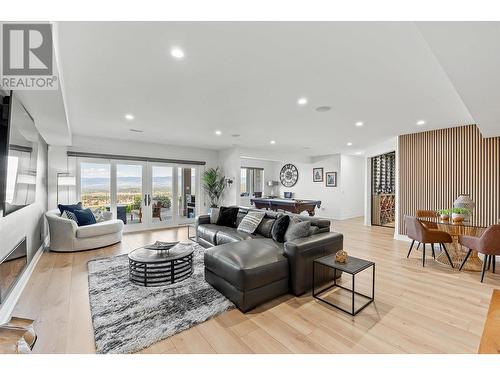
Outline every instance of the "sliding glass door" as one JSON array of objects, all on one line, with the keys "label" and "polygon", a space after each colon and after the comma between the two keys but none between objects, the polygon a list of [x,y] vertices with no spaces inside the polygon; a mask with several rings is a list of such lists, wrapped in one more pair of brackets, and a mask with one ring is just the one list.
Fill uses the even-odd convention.
[{"label": "sliding glass door", "polygon": [[149,208],[150,222],[152,227],[162,227],[171,226],[174,222],[174,173],[175,169],[173,166],[165,164],[152,164],[148,165],[149,176],[148,180],[150,187],[148,190],[150,192],[147,198]]},{"label": "sliding glass door", "polygon": [[192,222],[196,216],[197,200],[197,187],[198,185],[197,180],[198,176],[196,168],[189,166],[179,166],[177,169],[177,190],[176,195],[177,199],[178,221],[179,223]]},{"label": "sliding glass door", "polygon": [[193,222],[198,212],[199,178],[198,167],[186,165],[130,161],[92,159],[84,159],[78,161],[78,190],[80,199],[85,207],[91,208],[98,217],[102,211],[111,211],[114,217],[122,220],[125,226],[125,231],[132,231],[175,226]]},{"label": "sliding glass door", "polygon": [[145,168],[143,163],[120,162],[116,162],[116,198],[115,203],[116,217],[122,220],[127,228],[144,229],[146,223],[144,215],[144,211],[146,206],[143,198],[145,190]]}]

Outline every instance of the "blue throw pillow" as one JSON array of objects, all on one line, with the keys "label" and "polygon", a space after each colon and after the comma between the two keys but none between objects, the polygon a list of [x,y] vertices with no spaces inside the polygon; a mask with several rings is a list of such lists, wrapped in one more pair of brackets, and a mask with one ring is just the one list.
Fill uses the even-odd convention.
[{"label": "blue throw pillow", "polygon": [[61,215],[62,215],[64,211],[73,212],[76,210],[81,210],[82,208],[82,204],[83,203],[79,202],[76,204],[70,205],[66,205],[58,204],[58,208],[60,211]]},{"label": "blue throw pillow", "polygon": [[94,224],[96,224],[96,220],[94,215],[92,211],[91,210],[87,208],[87,209],[74,210],[73,214],[74,213],[77,219],[78,225],[80,226],[84,226]]}]

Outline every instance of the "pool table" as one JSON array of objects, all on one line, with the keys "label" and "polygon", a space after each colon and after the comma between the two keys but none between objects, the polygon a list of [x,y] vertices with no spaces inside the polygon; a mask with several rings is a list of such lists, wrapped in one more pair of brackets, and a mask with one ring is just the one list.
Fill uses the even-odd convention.
[{"label": "pool table", "polygon": [[251,198],[251,204],[254,204],[256,208],[260,209],[264,208],[274,210],[272,211],[282,210],[294,213],[300,213],[304,211],[308,212],[309,216],[314,216],[316,207],[320,208],[321,204],[321,201],[313,200],[289,199],[277,198]]}]

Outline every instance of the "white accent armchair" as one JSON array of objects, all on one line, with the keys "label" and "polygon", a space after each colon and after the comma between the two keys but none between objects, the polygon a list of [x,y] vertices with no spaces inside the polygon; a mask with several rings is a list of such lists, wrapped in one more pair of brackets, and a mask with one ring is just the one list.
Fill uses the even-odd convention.
[{"label": "white accent armchair", "polygon": [[62,218],[58,209],[49,211],[45,214],[49,224],[50,240],[50,250],[60,252],[69,252],[87,250],[98,248],[111,245],[121,241],[122,238],[123,224],[122,220],[112,219],[110,212],[104,221],[92,225],[82,226],[78,226],[76,222],[70,219]]}]

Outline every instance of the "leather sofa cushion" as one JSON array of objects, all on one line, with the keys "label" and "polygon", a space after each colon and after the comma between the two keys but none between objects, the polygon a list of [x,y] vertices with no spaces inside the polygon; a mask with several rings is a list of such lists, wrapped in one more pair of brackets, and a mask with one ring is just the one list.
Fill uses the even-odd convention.
[{"label": "leather sofa cushion", "polygon": [[284,252],[284,243],[279,243],[275,241],[271,238],[259,238],[259,242],[260,241],[268,246],[272,246],[274,247],[286,257],[286,255]]},{"label": "leather sofa cushion", "polygon": [[249,241],[244,241],[216,246],[206,251],[204,257],[205,266],[208,270],[222,278],[238,289],[242,291],[252,290],[288,277],[289,271],[289,267],[288,262],[279,246],[269,243],[267,239],[261,239],[257,238]]},{"label": "leather sofa cushion", "polygon": [[214,245],[216,244],[216,235],[219,230],[222,227],[220,227],[215,224],[202,224],[197,226],[197,236]]},{"label": "leather sofa cushion", "polygon": [[120,232],[123,228],[123,222],[120,220],[111,220],[102,222],[94,224],[78,227],[76,231],[76,238],[86,238],[106,235],[115,233]]},{"label": "leather sofa cushion", "polygon": [[219,227],[219,230],[216,235],[216,244],[219,245],[223,244],[236,242],[249,239],[252,239],[256,237],[255,235],[240,231],[235,228],[223,227]]},{"label": "leather sofa cushion", "polygon": [[255,232],[256,233],[261,235],[267,238],[271,238],[271,234],[272,228],[274,224],[277,221],[273,218],[271,218],[266,215],[262,220]]}]

